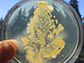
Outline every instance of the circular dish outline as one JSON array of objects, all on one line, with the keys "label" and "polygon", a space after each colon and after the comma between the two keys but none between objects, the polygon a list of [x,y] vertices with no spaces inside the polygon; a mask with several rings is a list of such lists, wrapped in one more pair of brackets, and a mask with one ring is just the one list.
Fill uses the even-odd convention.
[{"label": "circular dish outline", "polygon": [[[71,9],[72,12],[74,12],[72,13],[73,17],[75,16],[76,19],[75,20],[76,23],[78,24],[78,26],[80,26],[80,28],[79,27],[76,28],[78,29],[78,34],[81,34],[81,35],[79,35],[79,39],[80,37],[83,37],[83,30],[82,29],[81,23],[80,20],[76,12],[75,11],[70,5],[66,3],[65,1],[62,1],[62,0],[56,1],[61,4],[65,7],[70,11],[65,5],[67,5]],[[2,35],[1,36],[2,36],[2,40],[3,40],[3,31],[4,31],[5,24],[7,19],[10,19],[10,16],[13,14],[14,11],[17,9],[16,7],[17,7],[19,4],[20,6],[22,5],[28,1],[31,1],[31,0],[25,0],[24,1],[23,0],[18,2],[18,3],[13,6],[6,16],[3,24],[4,24],[2,29]],[[81,42],[78,47],[78,45],[76,45],[76,48],[74,48],[75,50],[74,52],[73,51],[71,55],[73,55],[67,59],[64,63],[68,62],[68,61],[71,62],[71,60],[70,59],[73,59],[73,57],[75,58],[75,60],[73,60],[73,63],[78,58],[74,56],[78,56],[80,52],[82,47],[82,43],[83,43],[83,38],[82,38],[78,40],[78,43]],[[6,35],[5,38],[8,39],[6,38],[7,35],[5,31],[5,35]],[[15,9],[13,12],[12,11],[13,9]],[[76,52],[76,51],[79,51],[79,53]],[[19,63],[20,61],[18,60]],[[56,0],[54,0],[55,2]],[[77,19],[77,22],[76,22]],[[64,5],[64,4],[66,4]],[[11,13],[13,13],[11,14]],[[73,13],[75,13],[73,14]],[[80,33],[80,32],[82,32]],[[16,9],[15,8],[16,8]],[[6,28],[7,29],[7,28]],[[80,45],[81,45],[81,46]],[[79,46],[80,46],[80,47]],[[75,54],[76,53],[76,54]],[[77,55],[76,55],[77,54]]]}]

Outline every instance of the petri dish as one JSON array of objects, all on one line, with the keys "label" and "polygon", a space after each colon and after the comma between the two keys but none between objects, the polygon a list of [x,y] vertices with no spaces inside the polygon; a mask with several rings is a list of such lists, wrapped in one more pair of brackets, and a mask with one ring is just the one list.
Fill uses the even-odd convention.
[{"label": "petri dish", "polygon": [[68,4],[64,1],[58,0],[21,0],[21,1],[14,5],[11,9],[6,16],[3,24],[2,33],[2,40],[6,40],[11,39],[17,40],[19,44],[18,49],[16,52],[15,57],[10,61],[13,63],[64,63],[62,62],[67,63],[65,62],[71,63],[75,62],[75,61],[78,57],[79,53],[80,53],[83,41],[83,32],[82,27],[79,16],[77,14],[73,8]]}]

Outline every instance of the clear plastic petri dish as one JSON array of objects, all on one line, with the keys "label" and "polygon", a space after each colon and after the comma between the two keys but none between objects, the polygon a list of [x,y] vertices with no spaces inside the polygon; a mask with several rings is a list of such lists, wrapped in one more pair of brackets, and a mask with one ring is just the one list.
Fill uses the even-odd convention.
[{"label": "clear plastic petri dish", "polygon": [[83,41],[83,32],[81,23],[80,19],[75,11],[70,5],[63,1],[59,0],[27,0],[23,0],[19,2],[14,6],[13,6],[6,16],[3,24],[2,33],[2,40],[7,40],[12,39],[17,40],[19,44],[18,49],[16,52],[15,57],[10,61],[13,63],[64,63],[62,62],[67,63],[65,62],[73,63],[78,57],[79,53],[80,53]]}]

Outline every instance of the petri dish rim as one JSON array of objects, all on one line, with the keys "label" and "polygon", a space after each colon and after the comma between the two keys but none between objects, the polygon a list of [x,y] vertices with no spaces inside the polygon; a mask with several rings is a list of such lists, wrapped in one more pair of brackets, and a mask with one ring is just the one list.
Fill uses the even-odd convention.
[{"label": "petri dish rim", "polygon": [[[83,37],[82,26],[81,26],[81,23],[79,18],[76,12],[75,11],[70,5],[68,5],[66,2],[60,0],[57,0],[58,3],[62,4],[65,7],[70,11],[72,11],[71,13],[73,14],[73,18],[75,16],[76,19],[75,19],[75,21],[78,25],[77,26],[80,26],[76,28],[78,29],[78,34],[79,35],[78,38],[80,37]],[[5,23],[7,22],[7,19],[10,19],[10,17],[17,8],[16,7],[19,5],[21,6],[22,5],[28,1],[31,1],[31,0],[25,0],[25,1],[21,1],[16,4],[15,4],[15,6],[12,7],[12,9],[8,13],[4,21],[3,25],[4,24],[2,29],[2,40],[3,40],[3,32],[4,32]],[[77,43],[79,42],[82,42],[80,44],[75,47],[75,51],[71,54],[71,57],[68,58],[65,62],[70,62],[70,61],[72,62],[71,60],[71,58],[73,59],[73,57],[75,57],[75,60],[73,60],[73,62],[78,58],[76,56],[78,56],[80,52],[77,55],[74,54],[77,53],[76,51],[81,50],[82,45],[81,45],[83,43],[83,39],[82,38],[78,39],[78,42]],[[12,12],[13,9],[15,9],[14,11]],[[68,8],[66,7],[67,4]],[[19,63],[20,61],[18,60]],[[70,8],[70,10],[68,8]],[[6,32],[5,33],[7,35]],[[7,37],[5,36],[5,38]],[[72,12],[74,12],[72,13]],[[55,1],[55,0],[54,0]],[[63,3],[62,2],[63,2]],[[20,4],[21,4],[21,5]],[[65,4],[65,5],[64,4]],[[15,8],[16,8],[16,9]],[[74,14],[73,14],[74,13]],[[7,25],[6,25],[7,26]],[[80,27],[80,28],[79,27]],[[81,45],[81,46],[80,45]],[[79,46],[80,46],[80,47]]]}]

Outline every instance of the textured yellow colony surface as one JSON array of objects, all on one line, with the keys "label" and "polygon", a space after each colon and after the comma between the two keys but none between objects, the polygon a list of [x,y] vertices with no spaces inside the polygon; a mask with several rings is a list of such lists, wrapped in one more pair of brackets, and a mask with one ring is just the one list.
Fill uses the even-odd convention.
[{"label": "textured yellow colony surface", "polygon": [[[51,12],[50,11],[45,2],[42,2],[38,1],[37,5],[38,3],[38,8],[35,10],[33,19],[30,21],[31,26],[29,27],[30,31],[31,34],[27,36],[29,37],[24,37],[22,41],[24,46],[26,47],[27,51],[26,57],[30,62],[35,63],[43,63],[43,58],[47,58],[51,57],[52,58],[56,58],[56,55],[60,52],[61,52],[65,45],[65,43],[61,37],[59,36],[60,37],[55,37],[58,36],[61,31],[62,24],[58,22],[58,19],[57,21],[56,16],[52,16]],[[50,18],[53,17],[53,19]],[[56,25],[57,23],[57,27]]]}]

